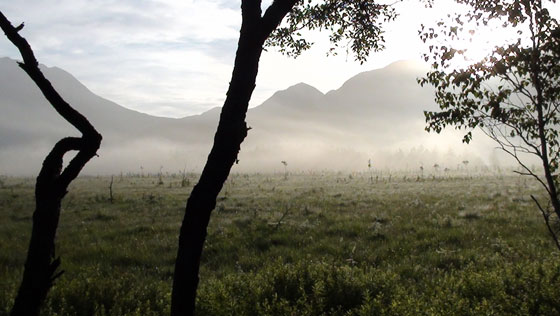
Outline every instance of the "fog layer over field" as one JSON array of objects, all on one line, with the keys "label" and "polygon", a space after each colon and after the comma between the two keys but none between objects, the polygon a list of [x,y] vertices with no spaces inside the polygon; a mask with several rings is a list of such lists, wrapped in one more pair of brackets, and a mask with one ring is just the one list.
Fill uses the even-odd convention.
[{"label": "fog layer over field", "polygon": [[[338,89],[324,93],[306,84],[302,83],[277,92],[261,105],[252,104],[247,117],[248,125],[252,128],[242,147],[238,164],[234,165],[234,171],[266,172],[285,171],[281,161],[287,161],[287,170],[325,170],[366,171],[370,160],[374,169],[412,170],[431,169],[435,165],[452,170],[462,167],[462,161],[469,161],[469,166],[490,167],[509,163],[502,154],[492,149],[495,145],[481,133],[475,133],[474,141],[468,146],[461,143],[462,132],[447,130],[440,135],[425,132],[423,110],[435,110],[431,88],[421,88],[415,81],[428,70],[424,65],[404,61],[391,64],[385,68],[362,73],[348,80]],[[94,94],[68,73],[58,68],[42,66],[45,74],[68,102],[86,115],[104,137],[99,155],[86,166],[85,174],[157,172],[200,171],[210,150],[220,111],[218,107],[199,115],[176,119],[156,117],[127,109]],[[55,113],[34,85],[12,59],[0,58],[0,70],[4,75],[0,77],[0,101],[4,114],[0,118],[0,173],[14,175],[33,175],[37,173],[45,156],[56,141],[63,137],[77,135],[75,131]]]}]

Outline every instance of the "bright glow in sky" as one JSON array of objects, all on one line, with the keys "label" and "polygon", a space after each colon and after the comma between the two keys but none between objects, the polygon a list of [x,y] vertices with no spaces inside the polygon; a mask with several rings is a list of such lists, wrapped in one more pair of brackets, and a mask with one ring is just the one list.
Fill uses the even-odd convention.
[{"label": "bright glow in sky", "polygon": [[[180,117],[201,113],[213,107],[222,105],[230,78],[241,19],[239,0],[0,0],[0,10],[16,25],[23,21],[27,24],[21,33],[29,41],[41,63],[62,68],[71,73],[95,93],[129,108],[154,115]],[[372,55],[367,63],[360,65],[342,51],[335,57],[325,57],[328,46],[327,34],[312,34],[312,40],[318,44],[295,61],[274,51],[265,52],[262,56],[257,84],[250,107],[259,105],[274,92],[300,82],[306,82],[325,92],[335,89],[352,76],[360,72],[382,67],[394,61],[405,59],[420,59],[424,45],[419,39],[417,33],[421,23],[430,24],[456,9],[451,0],[440,0],[436,9],[427,9],[417,0],[406,0],[395,5],[401,17],[386,26],[386,50]],[[0,55],[20,59],[19,52],[3,37],[0,41]]]}]

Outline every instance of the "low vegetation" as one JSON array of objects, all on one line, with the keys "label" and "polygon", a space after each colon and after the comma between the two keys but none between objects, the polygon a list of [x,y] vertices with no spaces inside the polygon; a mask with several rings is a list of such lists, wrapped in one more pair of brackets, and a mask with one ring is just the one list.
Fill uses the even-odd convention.
[{"label": "low vegetation", "polygon": [[[529,178],[489,173],[477,176],[448,173],[444,176],[419,177],[415,174],[379,174],[376,182],[371,181],[371,174],[320,173],[306,172],[289,174],[233,174],[224,187],[210,225],[201,266],[201,281],[197,303],[197,315],[559,315],[560,299],[557,294],[560,283],[560,257],[529,195],[543,195],[537,184]],[[198,175],[158,175],[151,176],[114,176],[112,186],[112,204],[109,189],[111,177],[82,177],[74,181],[63,203],[57,242],[64,273],[49,293],[42,315],[169,315],[172,278],[179,228],[184,210],[184,197],[192,188]],[[0,198],[0,315],[7,315],[13,302],[21,276],[29,238],[33,206],[34,178],[3,177]]]}]

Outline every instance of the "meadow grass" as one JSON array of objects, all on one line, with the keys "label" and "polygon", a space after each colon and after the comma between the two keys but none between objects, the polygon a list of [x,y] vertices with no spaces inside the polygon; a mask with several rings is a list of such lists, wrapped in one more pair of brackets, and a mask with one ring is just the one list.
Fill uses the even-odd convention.
[{"label": "meadow grass", "polygon": [[[543,196],[538,186],[528,178],[490,174],[473,177],[462,175],[419,178],[409,175],[379,176],[373,183],[370,173],[357,174],[308,172],[296,174],[233,174],[224,186],[213,214],[201,263],[201,280],[197,302],[197,315],[560,315],[560,257],[529,194]],[[182,176],[168,174],[160,185],[158,176],[115,176],[113,186],[114,202],[109,201],[109,177],[81,177],[74,182],[64,200],[57,240],[57,255],[61,256],[64,273],[49,294],[42,315],[164,315],[169,313],[170,293],[177,239],[186,199],[198,176],[190,173],[188,186],[182,186]],[[31,226],[34,178],[3,178],[0,197],[0,315],[7,315],[20,282]]]}]

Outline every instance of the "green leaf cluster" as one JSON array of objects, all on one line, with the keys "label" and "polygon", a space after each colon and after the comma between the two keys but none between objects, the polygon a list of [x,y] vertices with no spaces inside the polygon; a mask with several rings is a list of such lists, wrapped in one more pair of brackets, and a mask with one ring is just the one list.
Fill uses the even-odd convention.
[{"label": "green leaf cluster", "polygon": [[[440,110],[425,112],[426,130],[439,133],[447,126],[466,131],[462,141],[471,142],[473,129],[479,128],[496,142],[501,149],[515,158],[523,169],[523,173],[537,178],[549,193],[554,211],[560,215],[560,203],[558,199],[558,167],[560,156],[560,145],[557,137],[560,127],[560,26],[558,20],[552,17],[543,2],[555,5],[556,1],[532,1],[524,0],[512,1],[458,0],[457,2],[471,6],[471,10],[464,14],[449,15],[447,20],[439,21],[435,27],[421,26],[420,39],[429,44],[429,52],[424,55],[425,61],[432,61],[430,72],[417,81],[422,85],[435,87],[435,101]],[[516,40],[507,44],[495,46],[488,56],[465,67],[456,67],[456,61],[465,56],[467,48],[452,47],[455,40],[472,38],[476,32],[468,27],[484,27],[497,20],[502,28],[509,28],[517,34]],[[528,166],[522,156],[526,154],[536,156],[544,167],[544,177],[536,175]],[[441,37],[448,40],[441,44]],[[546,216],[547,211],[541,209]]]},{"label": "green leaf cluster", "polygon": [[356,0],[343,1],[331,0],[319,1],[305,0],[299,2],[290,12],[285,19],[284,23],[273,32],[266,42],[266,46],[279,48],[280,52],[295,58],[314,44],[305,38],[305,31],[310,30],[328,31],[331,45],[328,54],[336,55],[340,46],[346,47],[346,52],[354,54],[356,60],[362,63],[366,60],[370,52],[384,50],[383,23],[394,20],[398,14],[392,4],[381,4],[376,1]]}]

